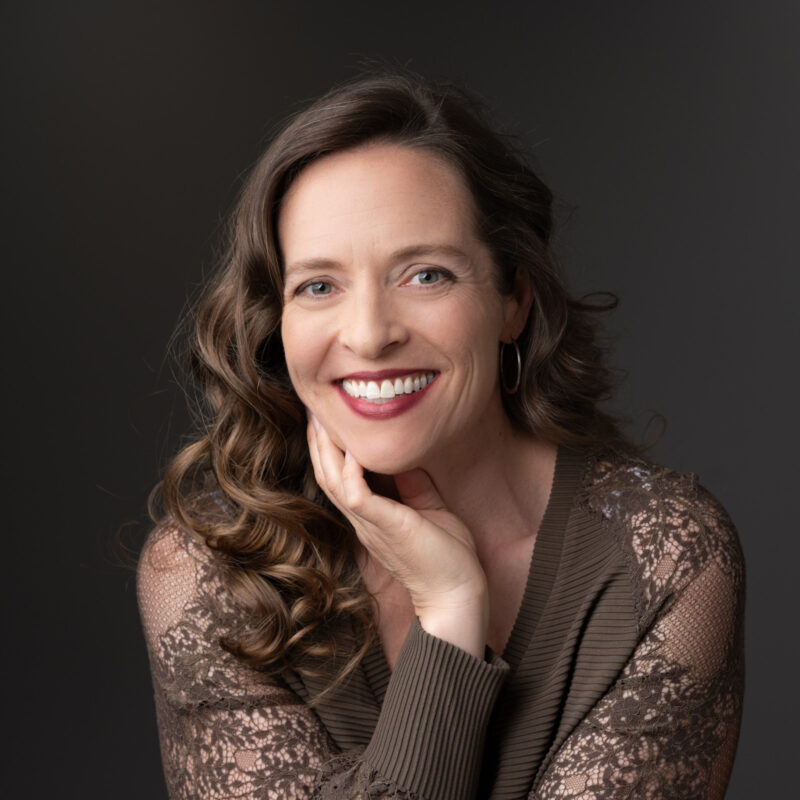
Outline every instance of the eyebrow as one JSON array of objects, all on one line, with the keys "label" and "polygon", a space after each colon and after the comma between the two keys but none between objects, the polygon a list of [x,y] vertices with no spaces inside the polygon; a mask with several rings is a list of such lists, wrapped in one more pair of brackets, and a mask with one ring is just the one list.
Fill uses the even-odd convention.
[{"label": "eyebrow", "polygon": [[[469,256],[461,249],[451,244],[417,244],[401,248],[390,255],[389,260],[394,263],[404,261],[409,259],[436,256],[443,256],[449,258],[453,258],[464,261],[469,260]],[[285,267],[284,272],[285,276],[298,272],[312,272],[339,267],[339,263],[334,260],[325,258],[310,258],[295,261]]]}]

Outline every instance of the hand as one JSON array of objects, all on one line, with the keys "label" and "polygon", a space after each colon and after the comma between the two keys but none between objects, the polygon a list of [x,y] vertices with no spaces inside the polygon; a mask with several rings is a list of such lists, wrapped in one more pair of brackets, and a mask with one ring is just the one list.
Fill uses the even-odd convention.
[{"label": "hand", "polygon": [[420,468],[394,476],[401,503],[372,493],[364,477],[363,469],[349,453],[344,453],[337,447],[313,415],[308,424],[309,450],[317,482],[331,501],[352,524],[359,540],[371,556],[408,590],[416,613],[424,630],[483,658],[489,614],[487,582],[470,533],[460,520],[446,509],[430,477]]}]

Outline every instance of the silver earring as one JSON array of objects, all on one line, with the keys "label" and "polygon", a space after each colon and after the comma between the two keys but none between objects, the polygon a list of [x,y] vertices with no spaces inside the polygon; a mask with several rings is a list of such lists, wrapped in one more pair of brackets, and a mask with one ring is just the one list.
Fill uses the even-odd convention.
[{"label": "silver earring", "polygon": [[504,354],[507,343],[501,342],[499,362],[501,383],[503,389],[510,395],[515,394],[518,390],[520,385],[522,373],[522,364],[520,348],[516,340],[512,339],[511,344],[513,345],[516,359],[516,378],[512,386],[507,385],[503,368],[504,364]]}]

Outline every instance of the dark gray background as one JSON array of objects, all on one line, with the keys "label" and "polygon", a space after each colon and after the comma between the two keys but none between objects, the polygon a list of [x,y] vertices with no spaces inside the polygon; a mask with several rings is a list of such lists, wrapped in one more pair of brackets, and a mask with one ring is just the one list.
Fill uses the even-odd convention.
[{"label": "dark gray background", "polygon": [[796,561],[797,252],[799,19],[797,2],[627,2],[429,3],[79,2],[2,4],[4,236],[5,397],[4,606],[4,716],[13,751],[4,753],[3,794],[10,797],[154,798],[163,796],[150,686],[130,570],[123,568],[115,532],[134,550],[146,530],[145,496],[188,425],[182,399],[164,365],[164,352],[179,311],[213,261],[222,219],[274,124],[306,98],[355,73],[362,58],[377,58],[462,82],[489,100],[498,120],[531,144],[554,191],[576,209],[564,234],[564,261],[575,290],[611,289],[623,300],[609,327],[619,338],[613,361],[631,373],[617,404],[640,428],[652,408],[665,414],[670,425],[654,456],[673,467],[697,472],[737,521],[748,562],[748,689],[743,730],[729,798],[782,796],[794,780],[797,704]]}]

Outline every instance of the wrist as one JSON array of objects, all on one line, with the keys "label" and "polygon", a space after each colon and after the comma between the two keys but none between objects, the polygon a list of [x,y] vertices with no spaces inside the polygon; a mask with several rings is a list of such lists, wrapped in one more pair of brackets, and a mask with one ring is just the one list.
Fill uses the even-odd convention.
[{"label": "wrist", "polygon": [[438,605],[415,609],[422,629],[429,634],[456,646],[477,658],[483,660],[488,629],[489,613],[488,591],[465,599],[457,598],[440,599]]}]

